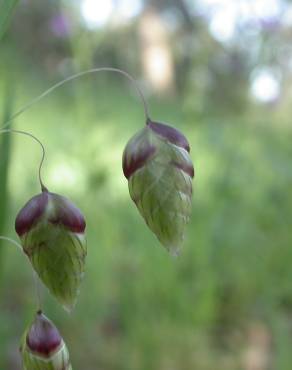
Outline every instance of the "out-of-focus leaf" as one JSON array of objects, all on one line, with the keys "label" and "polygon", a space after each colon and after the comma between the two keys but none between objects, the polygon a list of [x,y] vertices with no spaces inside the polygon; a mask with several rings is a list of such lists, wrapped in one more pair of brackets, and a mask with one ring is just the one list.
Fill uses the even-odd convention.
[{"label": "out-of-focus leaf", "polygon": [[[11,138],[11,134],[5,134],[0,136],[0,234],[4,234],[3,233],[5,226],[6,213],[8,200],[7,187],[7,183],[9,166],[10,156]],[[12,113],[13,99],[13,95],[10,87],[4,96],[5,96],[3,122],[5,122]],[[2,241],[0,241],[0,262],[1,258],[2,251],[1,247]]]},{"label": "out-of-focus leaf", "polygon": [[17,4],[19,0],[0,0],[0,41],[3,36],[7,28],[14,9]]}]

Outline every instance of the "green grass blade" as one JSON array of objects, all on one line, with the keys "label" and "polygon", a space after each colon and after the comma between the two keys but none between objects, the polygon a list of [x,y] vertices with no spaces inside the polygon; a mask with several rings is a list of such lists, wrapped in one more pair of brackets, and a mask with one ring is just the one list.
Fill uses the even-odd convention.
[{"label": "green grass blade", "polygon": [[14,9],[19,0],[0,0],[0,41],[3,36],[7,28]]},{"label": "green grass blade", "polygon": [[[10,160],[11,138],[11,134],[4,134],[0,136],[0,235],[4,233],[5,225],[6,215],[8,203],[8,191],[7,187],[8,177],[9,164]],[[12,112],[13,100],[13,95],[10,87],[6,92],[4,102],[4,107],[3,122],[5,122],[10,116]],[[1,266],[2,246],[2,241],[0,241],[0,264]]]}]

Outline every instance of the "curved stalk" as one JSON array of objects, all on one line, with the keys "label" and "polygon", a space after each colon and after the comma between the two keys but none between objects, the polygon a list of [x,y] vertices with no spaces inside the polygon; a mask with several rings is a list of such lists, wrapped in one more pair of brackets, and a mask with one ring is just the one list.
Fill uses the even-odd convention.
[{"label": "curved stalk", "polygon": [[0,236],[1,241],[2,240],[7,241],[13,244],[18,247],[21,251],[22,253],[23,251],[23,249],[20,243],[19,243],[13,239],[8,237],[2,236]]},{"label": "curved stalk", "polygon": [[32,134],[25,131],[18,130],[14,129],[2,129],[0,130],[0,134],[3,133],[15,133],[25,135],[30,137],[36,141],[41,147],[42,151],[42,155],[41,160],[39,166],[38,172],[38,176],[41,187],[42,192],[47,191],[48,191],[42,180],[42,176],[41,174],[42,168],[44,161],[46,152],[45,151],[44,145],[42,143],[37,137]]},{"label": "curved stalk", "polygon": [[121,74],[127,78],[131,82],[135,88],[140,98],[143,105],[144,112],[146,121],[146,125],[149,120],[150,120],[148,106],[146,102],[145,98],[136,80],[128,73],[122,70],[117,68],[107,67],[102,67],[98,68],[95,68],[87,70],[74,74],[63,80],[57,83],[35,98],[12,115],[3,125],[2,129],[6,128],[10,122],[19,116],[26,111],[32,106],[51,93],[66,83],[73,80],[77,79],[82,76],[94,73],[103,72],[112,72]]}]

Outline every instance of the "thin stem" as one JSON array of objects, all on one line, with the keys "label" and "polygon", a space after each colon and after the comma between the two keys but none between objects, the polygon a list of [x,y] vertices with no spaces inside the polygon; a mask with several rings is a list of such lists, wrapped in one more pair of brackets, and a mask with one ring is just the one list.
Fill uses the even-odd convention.
[{"label": "thin stem", "polygon": [[118,68],[106,67],[97,68],[91,69],[74,74],[63,80],[57,83],[35,98],[30,102],[24,106],[18,111],[11,116],[3,125],[2,129],[6,128],[10,122],[27,110],[32,106],[61,86],[66,83],[73,80],[85,75],[105,71],[118,73],[123,75],[131,81],[137,92],[142,102],[146,120],[146,124],[150,120],[149,115],[148,106],[146,102],[145,98],[136,80],[128,73]]},{"label": "thin stem", "polygon": [[41,287],[40,280],[38,274],[34,271],[33,271],[35,287],[36,295],[36,302],[38,309],[38,311],[42,311],[42,302]]},{"label": "thin stem", "polygon": [[42,156],[39,167],[38,172],[39,181],[40,183],[42,192],[47,191],[48,191],[42,180],[42,176],[41,174],[42,168],[44,161],[46,152],[45,151],[44,145],[42,143],[37,137],[30,133],[24,131],[12,129],[1,129],[0,131],[0,135],[2,133],[16,133],[28,136],[35,140],[41,147],[42,151]]},{"label": "thin stem", "polygon": [[23,248],[22,248],[21,244],[16,241],[15,240],[8,237],[2,236],[0,236],[0,239],[3,240],[8,241],[18,247],[21,251],[22,252],[23,252]]},{"label": "thin stem", "polygon": [[[39,278],[36,272],[34,271],[33,270],[33,275],[34,279],[36,296],[36,301],[37,309],[40,310],[41,310],[42,304],[41,287]],[[23,249],[22,245],[13,239],[8,237],[2,236],[0,236],[0,240],[8,241],[18,247],[21,251],[23,254]]]}]

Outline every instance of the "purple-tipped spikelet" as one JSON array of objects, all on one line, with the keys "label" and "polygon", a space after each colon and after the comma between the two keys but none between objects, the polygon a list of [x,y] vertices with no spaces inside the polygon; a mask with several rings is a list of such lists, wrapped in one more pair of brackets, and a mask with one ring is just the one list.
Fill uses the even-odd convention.
[{"label": "purple-tipped spikelet", "polygon": [[186,226],[189,221],[191,210],[192,188],[192,179],[194,176],[194,168],[189,154],[190,150],[189,144],[185,136],[178,130],[162,123],[153,122],[149,120],[146,126],[130,139],[126,146],[123,156],[123,172],[128,181],[130,195],[147,224],[161,242],[171,254],[177,255],[181,248],[183,242]]},{"label": "purple-tipped spikelet", "polygon": [[61,304],[69,311],[73,308],[79,291],[79,287],[84,273],[85,260],[87,249],[86,244],[85,229],[86,225],[85,220],[79,209],[69,200],[62,196],[47,191],[43,191],[42,193],[32,198],[28,202],[20,211],[17,216],[15,223],[15,229],[20,238],[25,253],[31,261],[33,267],[42,281]]},{"label": "purple-tipped spikelet", "polygon": [[23,367],[24,370],[73,370],[70,363],[68,349],[55,325],[40,311],[38,311],[32,323],[25,332],[21,343],[20,350],[22,355]]}]

